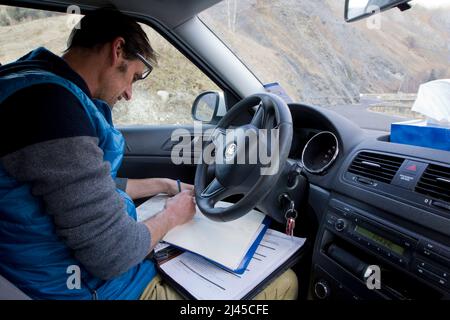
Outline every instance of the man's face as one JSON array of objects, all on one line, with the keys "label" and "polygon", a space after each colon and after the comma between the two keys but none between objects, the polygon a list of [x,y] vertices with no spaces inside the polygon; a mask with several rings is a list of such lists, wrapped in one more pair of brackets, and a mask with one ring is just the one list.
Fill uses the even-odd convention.
[{"label": "man's face", "polygon": [[96,97],[105,101],[109,104],[111,108],[115,105],[115,103],[123,98],[129,101],[132,97],[132,85],[136,80],[140,79],[145,67],[143,63],[139,60],[128,60],[121,57],[107,72],[105,77],[100,83],[99,89]]}]

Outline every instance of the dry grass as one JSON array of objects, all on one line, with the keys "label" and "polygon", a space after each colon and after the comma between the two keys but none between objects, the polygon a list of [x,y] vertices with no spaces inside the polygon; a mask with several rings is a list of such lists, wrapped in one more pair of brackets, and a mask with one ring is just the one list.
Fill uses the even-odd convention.
[{"label": "dry grass", "polygon": [[[450,49],[446,45],[450,36],[448,15],[446,11],[409,10],[401,14],[395,9],[383,14],[382,30],[368,30],[366,20],[347,25],[343,20],[343,1],[248,0],[236,2],[237,9],[234,16],[228,14],[227,5],[234,1],[224,1],[201,14],[201,18],[241,57],[264,83],[278,81],[295,101],[324,105],[350,103],[358,100],[360,92],[377,93],[416,92],[419,84],[433,79],[450,77],[449,65]],[[146,27],[153,46],[160,55],[159,66],[147,81],[135,85],[132,102],[120,102],[113,109],[114,120],[119,124],[177,124],[192,123],[190,112],[192,103],[197,95],[206,90],[220,90],[217,86],[201,73],[194,65],[151,29]],[[44,46],[58,54],[65,48],[65,42],[70,32],[65,15],[30,21],[22,21],[13,26],[0,26],[0,63],[11,61],[39,46]],[[228,24],[230,18],[235,18],[233,26]],[[158,91],[164,91],[164,95],[158,95]],[[0,5],[0,19],[3,12]]]},{"label": "dry grass", "polygon": [[[119,125],[152,124],[192,124],[191,113],[191,106],[197,95],[206,90],[221,90],[195,66],[160,36],[149,27],[144,26],[152,45],[159,55],[159,63],[149,78],[141,82],[136,83],[133,89],[133,99],[129,102],[122,100],[113,107],[113,115],[115,123]],[[39,46],[43,46],[57,54],[61,54],[66,47],[66,42],[71,30],[66,16],[57,16],[22,22],[9,26],[0,26],[0,62],[4,64],[13,61]],[[166,91],[167,100],[160,97],[157,91]]]}]

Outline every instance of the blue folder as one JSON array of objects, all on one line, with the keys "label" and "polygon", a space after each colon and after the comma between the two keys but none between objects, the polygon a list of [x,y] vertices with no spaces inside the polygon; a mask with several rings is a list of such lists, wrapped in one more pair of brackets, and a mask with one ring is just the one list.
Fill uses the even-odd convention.
[{"label": "blue folder", "polygon": [[218,263],[215,261],[207,258],[199,254],[171,244],[170,243],[171,247],[174,247],[183,251],[187,251],[195,254],[200,256],[216,265],[222,269],[238,274],[242,274],[246,271],[247,267],[254,255],[269,226],[271,221],[272,221],[270,217],[266,216],[262,222],[263,228],[261,229],[259,234],[247,252],[238,268],[233,270],[223,265]]}]

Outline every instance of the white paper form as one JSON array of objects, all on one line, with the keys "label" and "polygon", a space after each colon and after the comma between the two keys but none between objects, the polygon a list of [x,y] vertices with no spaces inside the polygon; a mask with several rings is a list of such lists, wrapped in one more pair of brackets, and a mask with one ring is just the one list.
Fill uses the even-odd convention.
[{"label": "white paper form", "polygon": [[[193,219],[189,222],[183,225],[175,227],[164,236],[163,240],[174,245],[208,258],[235,271],[240,265],[244,257],[262,229],[262,225],[265,215],[260,212],[253,210],[240,218],[233,221],[225,222],[219,222],[208,219],[201,213],[197,207],[197,211]],[[144,203],[137,208],[138,222],[147,219],[163,209],[168,196],[164,195],[157,195]],[[223,207],[232,205],[231,203],[223,202],[219,202],[216,206]]]},{"label": "white paper form", "polygon": [[280,232],[270,229],[268,229],[256,252],[246,270],[242,275],[235,274],[220,268],[214,264],[192,253],[186,252],[168,261],[161,265],[161,269],[176,282],[183,287],[197,299],[201,300],[205,299],[218,300],[234,300],[243,298],[249,292],[265,279],[293,255],[304,243],[306,239],[302,238],[288,236]]}]

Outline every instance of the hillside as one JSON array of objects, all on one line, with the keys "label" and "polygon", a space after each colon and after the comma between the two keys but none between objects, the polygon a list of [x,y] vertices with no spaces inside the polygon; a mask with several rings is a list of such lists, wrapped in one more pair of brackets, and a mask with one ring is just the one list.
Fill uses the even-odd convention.
[{"label": "hillside", "polygon": [[[149,78],[144,81],[137,82],[133,87],[133,98],[130,102],[120,101],[113,107],[113,115],[115,123],[120,125],[141,124],[175,124],[192,123],[191,114],[191,106],[198,94],[207,90],[219,90],[219,88],[186,58],[169,44],[166,40],[150,28],[144,25],[144,29],[148,36],[152,45],[160,57],[158,65],[154,70]],[[0,6],[0,17],[9,16],[7,25],[0,26],[0,63],[6,63],[11,62],[39,46],[43,46],[61,56],[66,48],[66,42],[71,31],[72,24],[68,24],[66,15],[47,16],[35,14],[36,10],[24,10],[30,13],[23,21],[16,21],[10,17],[4,7]],[[164,91],[169,99],[162,99],[157,91]],[[26,16],[22,9],[20,16]]]},{"label": "hillside", "polygon": [[[450,9],[434,10],[417,8],[401,13],[397,10],[391,10],[378,16],[381,22],[379,30],[371,28],[370,19],[348,24],[343,21],[344,0],[301,1],[297,0],[226,0],[200,14],[201,19],[223,39],[264,83],[279,81],[295,101],[324,105],[351,103],[357,102],[361,94],[377,94],[404,92],[416,93],[420,83],[439,78],[450,78]],[[161,57],[159,64],[149,80],[136,85],[133,102],[129,103],[120,102],[114,109],[114,116],[117,123],[124,124],[147,123],[190,123],[190,108],[195,97],[204,90],[217,89],[217,87],[162,38],[146,27],[154,47]],[[38,46],[44,46],[60,55],[65,48],[70,29],[65,15],[32,10],[19,10],[0,6],[0,64],[12,61]],[[157,93],[162,90],[168,94],[168,99],[164,101]],[[179,76],[181,70],[184,77]]]},{"label": "hillside", "polygon": [[353,23],[345,23],[343,17],[344,0],[298,1],[299,0],[247,1],[227,0],[217,5],[200,16],[250,67],[263,82],[279,81],[296,100],[320,104],[350,102],[358,98],[360,93],[416,92],[420,83],[437,78],[450,77],[450,49],[448,45],[450,37],[450,8],[443,11],[429,10],[419,7],[401,13],[397,10],[390,10],[378,16],[381,20],[381,30],[369,29],[370,21],[364,20]]}]

